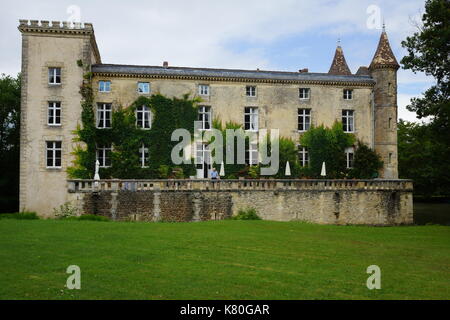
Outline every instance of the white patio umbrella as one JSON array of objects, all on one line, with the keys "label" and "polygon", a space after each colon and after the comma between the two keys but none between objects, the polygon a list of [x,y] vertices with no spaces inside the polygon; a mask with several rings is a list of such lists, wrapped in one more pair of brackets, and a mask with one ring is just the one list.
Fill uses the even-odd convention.
[{"label": "white patio umbrella", "polygon": [[326,176],[326,166],[325,162],[322,163],[321,176]]},{"label": "white patio umbrella", "polygon": [[290,176],[291,174],[290,165],[288,160],[286,163],[285,174],[286,176]]},{"label": "white patio umbrella", "polygon": [[221,176],[225,176],[225,172],[224,163],[222,160],[219,174]]}]

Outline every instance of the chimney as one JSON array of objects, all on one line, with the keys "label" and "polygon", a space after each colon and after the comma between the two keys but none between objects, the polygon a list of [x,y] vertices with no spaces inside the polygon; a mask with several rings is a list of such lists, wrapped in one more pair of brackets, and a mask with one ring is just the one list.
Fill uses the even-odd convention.
[{"label": "chimney", "polygon": [[163,65],[164,68],[168,68],[168,63],[169,62],[165,61],[164,60]]}]

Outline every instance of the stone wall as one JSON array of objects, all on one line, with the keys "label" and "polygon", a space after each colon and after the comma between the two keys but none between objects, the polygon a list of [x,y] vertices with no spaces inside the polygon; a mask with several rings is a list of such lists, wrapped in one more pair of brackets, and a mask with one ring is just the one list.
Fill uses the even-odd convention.
[{"label": "stone wall", "polygon": [[179,222],[217,220],[226,219],[237,213],[240,209],[255,208],[262,219],[281,221],[299,220],[323,224],[351,224],[386,225],[409,224],[413,223],[412,182],[407,180],[273,180],[231,180],[216,182],[205,180],[153,180],[141,181],[135,180],[126,182],[117,180],[102,181],[96,186],[92,180],[69,180],[68,199],[79,208],[81,212],[106,216],[114,220],[161,221]]}]

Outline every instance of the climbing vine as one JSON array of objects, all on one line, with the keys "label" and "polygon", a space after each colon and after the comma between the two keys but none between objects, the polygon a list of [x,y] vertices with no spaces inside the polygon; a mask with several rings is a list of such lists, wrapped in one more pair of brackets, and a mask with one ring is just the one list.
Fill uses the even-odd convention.
[{"label": "climbing vine", "polygon": [[[171,142],[171,133],[178,128],[184,128],[193,134],[194,128],[194,122],[197,116],[197,100],[191,99],[186,94],[182,99],[174,98],[170,99],[159,94],[148,97],[141,96],[128,107],[120,107],[112,111],[112,121],[111,128],[103,129],[96,128],[95,117],[95,112],[91,73],[86,73],[80,90],[82,97],[81,107],[82,105],[81,123],[75,131],[75,141],[82,143],[74,150],[75,159],[73,166],[68,168],[68,173],[71,178],[92,179],[94,174],[97,146],[104,145],[113,146],[111,153],[111,167],[101,168],[99,173],[102,178],[136,179],[153,178],[182,178],[195,174],[195,164],[174,165],[171,160],[171,153],[173,146],[179,142]],[[140,106],[149,106],[152,116],[152,124],[151,129],[141,129],[136,126],[136,108]],[[147,167],[142,167],[140,158],[139,149],[144,145],[148,150],[149,163]]]}]

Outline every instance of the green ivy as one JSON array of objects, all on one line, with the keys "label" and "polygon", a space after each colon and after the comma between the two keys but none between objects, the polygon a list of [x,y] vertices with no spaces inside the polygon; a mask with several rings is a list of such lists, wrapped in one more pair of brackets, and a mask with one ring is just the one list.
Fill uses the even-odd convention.
[{"label": "green ivy", "polygon": [[[92,85],[92,73],[86,73],[80,91],[82,98],[81,106],[82,106],[81,123],[75,131],[75,141],[83,143],[74,150],[75,159],[72,167],[67,168],[68,173],[71,178],[92,179],[94,175],[97,145],[113,145],[111,156],[111,168],[101,168],[99,173],[102,178],[136,179],[155,178],[185,177],[195,174],[195,167],[194,163],[174,166],[171,160],[171,150],[178,142],[171,141],[171,133],[178,128],[184,128],[193,134],[194,128],[194,122],[197,118],[197,99],[190,99],[186,94],[182,99],[174,98],[170,99],[159,94],[148,97],[141,96],[129,107],[120,107],[112,111],[112,125],[110,129],[97,129],[95,122],[95,110]],[[137,128],[135,113],[137,106],[147,105],[152,110],[152,126],[149,130]],[[143,143],[149,150],[149,168],[142,168],[138,151]]]},{"label": "green ivy", "polygon": [[317,127],[311,127],[307,132],[303,134],[299,141],[301,145],[308,148],[309,158],[309,166],[313,177],[320,178],[322,163],[325,162],[326,166],[327,178],[344,178],[347,172],[346,165],[345,148],[353,146],[355,142],[355,138],[353,134],[345,133],[340,122],[335,122],[332,128],[327,128],[322,125]]}]

